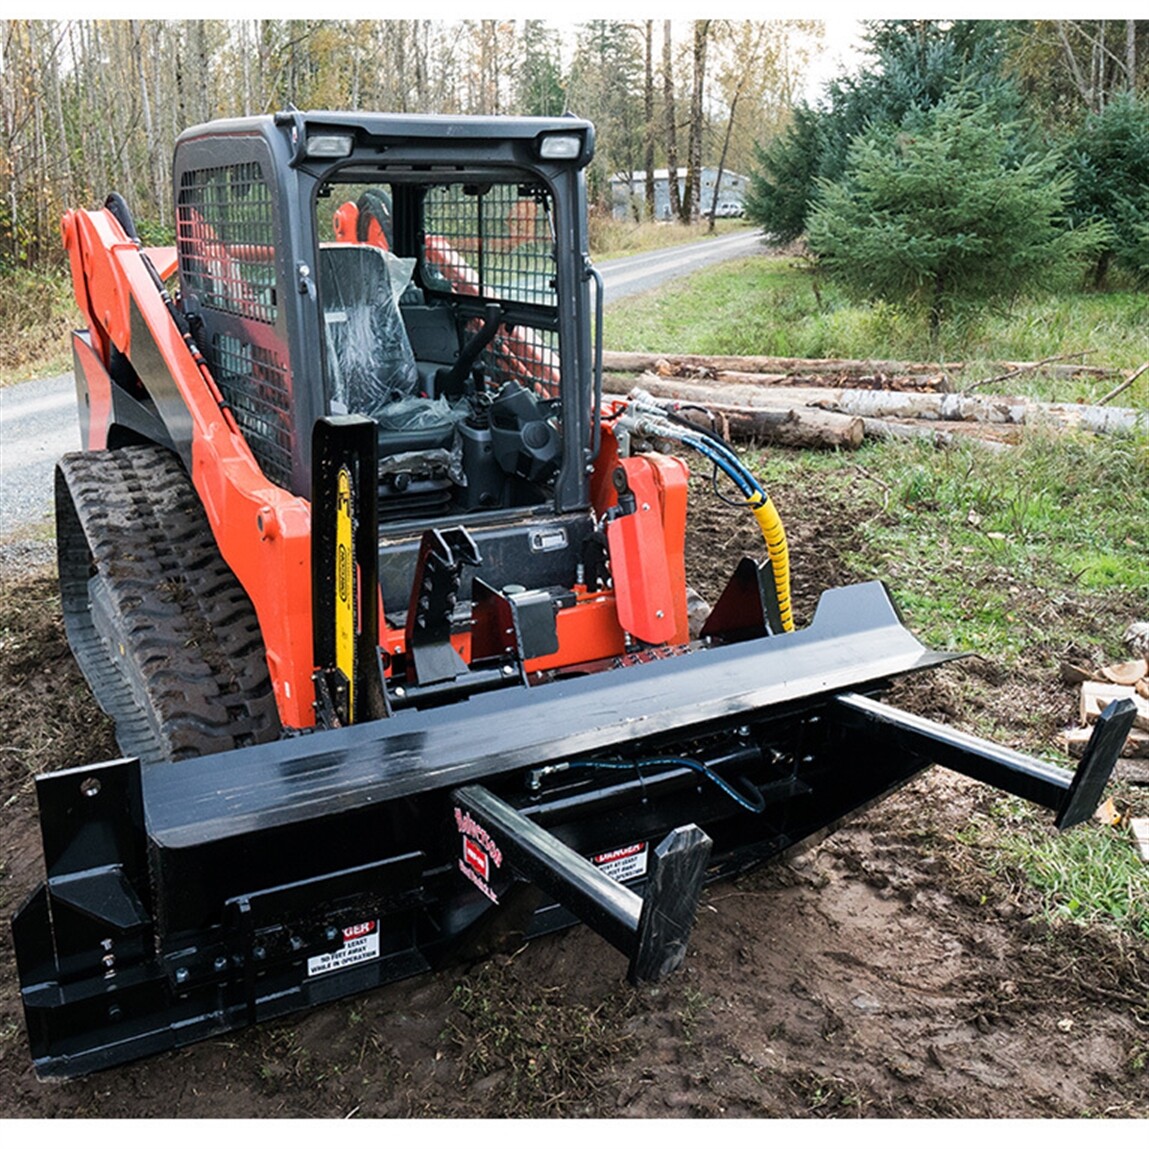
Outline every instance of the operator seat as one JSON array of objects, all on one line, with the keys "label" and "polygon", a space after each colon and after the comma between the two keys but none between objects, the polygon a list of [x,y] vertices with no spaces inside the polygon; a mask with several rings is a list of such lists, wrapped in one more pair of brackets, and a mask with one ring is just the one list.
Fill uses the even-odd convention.
[{"label": "operator seat", "polygon": [[327,352],[327,374],[332,413],[365,414],[378,422],[381,513],[393,518],[440,513],[448,506],[455,483],[461,480],[455,416],[445,400],[436,400],[420,395],[418,369],[399,307],[389,261],[395,259],[379,247],[357,244],[334,244],[321,247],[319,288],[323,311]]}]

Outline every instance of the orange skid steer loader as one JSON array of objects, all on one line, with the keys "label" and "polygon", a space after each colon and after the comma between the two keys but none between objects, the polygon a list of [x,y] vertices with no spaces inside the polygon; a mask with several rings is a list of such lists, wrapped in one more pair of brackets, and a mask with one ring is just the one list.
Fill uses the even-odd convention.
[{"label": "orange skid steer loader", "polygon": [[[29,1042],[39,1075],[70,1078],[446,965],[458,953],[585,922],[628,957],[632,980],[658,979],[682,963],[702,886],[774,858],[939,763],[1054,809],[1063,828],[1092,814],[1133,716],[1119,705],[1105,715],[1076,775],[891,708],[878,699],[895,679],[945,661],[909,635],[880,583],[827,589],[809,626],[794,629],[784,529],[768,495],[728,445],[644,396],[602,401],[602,285],[588,258],[584,170],[594,151],[593,126],[576,118],[450,118],[294,111],[195,127],[178,138],[173,169],[177,247],[144,249],[122,199],[66,215],[63,232],[86,328],[73,336],[83,451],[60,460],[56,480],[59,573],[68,639],[99,703],[114,720],[123,758],[37,778],[46,877],[12,921]],[[742,559],[697,637],[689,632],[684,558],[688,470],[681,453],[727,479],[763,528],[763,556]]]}]

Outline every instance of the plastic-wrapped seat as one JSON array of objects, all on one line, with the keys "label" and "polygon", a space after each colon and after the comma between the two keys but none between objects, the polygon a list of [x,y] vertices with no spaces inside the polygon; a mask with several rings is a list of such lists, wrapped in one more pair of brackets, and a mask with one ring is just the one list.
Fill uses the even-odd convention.
[{"label": "plastic-wrapped seat", "polygon": [[332,411],[364,414],[379,420],[381,456],[451,448],[456,425],[446,404],[419,396],[419,374],[399,307],[399,299],[409,284],[411,263],[371,245],[338,244],[325,246],[320,250],[320,288],[326,331],[328,370]]}]

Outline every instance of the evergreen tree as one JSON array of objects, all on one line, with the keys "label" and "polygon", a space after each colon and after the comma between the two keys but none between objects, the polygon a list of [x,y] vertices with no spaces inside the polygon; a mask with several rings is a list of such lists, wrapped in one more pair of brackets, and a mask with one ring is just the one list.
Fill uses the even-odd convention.
[{"label": "evergreen tree", "polygon": [[1068,145],[1068,165],[1076,180],[1070,215],[1076,222],[1103,221],[1108,225],[1110,240],[1098,254],[1092,273],[1094,287],[1104,287],[1112,263],[1122,266],[1144,280],[1145,274],[1141,264],[1144,252],[1144,229],[1149,223],[1149,103],[1126,95],[1117,95],[1098,113],[1090,114]]},{"label": "evergreen tree", "polygon": [[820,179],[834,181],[844,175],[852,142],[868,130],[896,125],[911,111],[931,109],[957,88],[977,93],[1002,121],[1017,119],[1021,105],[1020,93],[1003,75],[1007,26],[995,21],[868,21],[866,39],[874,62],[860,73],[831,81],[819,106],[799,105],[787,130],[758,150],[759,170],[753,174],[754,190],[747,216],[784,241],[801,235]]},{"label": "evergreen tree", "polygon": [[560,114],[564,109],[566,94],[563,86],[558,34],[542,20],[526,20],[521,35],[521,55],[516,94],[519,114],[551,116]]},{"label": "evergreen tree", "polygon": [[887,300],[925,313],[935,342],[943,319],[970,305],[1003,302],[1032,284],[1051,288],[1078,270],[1082,256],[1091,256],[1104,240],[1103,227],[1093,223],[1070,229],[1065,219],[1072,192],[1071,176],[1059,169],[1054,152],[1018,159],[1014,127],[999,122],[993,109],[982,103],[976,93],[960,90],[927,111],[911,110],[898,127],[874,127],[859,137],[850,148],[846,175],[837,184],[821,180],[818,199],[808,221],[809,244],[827,273],[857,297]]}]

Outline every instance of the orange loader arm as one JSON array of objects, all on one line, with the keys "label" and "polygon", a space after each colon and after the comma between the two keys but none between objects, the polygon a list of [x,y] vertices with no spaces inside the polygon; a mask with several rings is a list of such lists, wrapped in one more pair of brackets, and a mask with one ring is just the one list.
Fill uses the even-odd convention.
[{"label": "orange loader arm", "polygon": [[[131,360],[133,307],[149,333],[192,423],[189,471],[221,553],[251,599],[259,621],[281,722],[296,729],[314,726],[310,543],[311,519],[309,502],[272,483],[262,472],[202,358],[181,333],[145,262],[145,252],[129,238],[110,211],[69,210],[61,223],[77,302],[88,323],[91,351],[81,342],[85,352],[98,358],[103,371],[93,374],[90,423],[85,449],[92,450],[106,446],[113,384],[108,373],[113,347]],[[162,248],[154,265],[162,278],[176,269],[173,253]]]}]

